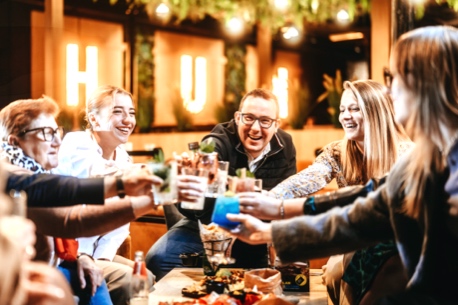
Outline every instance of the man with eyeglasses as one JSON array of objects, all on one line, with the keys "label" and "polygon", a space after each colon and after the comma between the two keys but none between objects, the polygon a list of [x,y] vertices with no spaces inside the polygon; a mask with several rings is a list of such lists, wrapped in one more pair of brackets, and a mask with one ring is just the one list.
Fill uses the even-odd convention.
[{"label": "man with eyeglasses", "polygon": [[[209,138],[213,139],[216,145],[215,150],[218,154],[218,159],[222,161],[229,161],[229,175],[235,176],[237,168],[247,168],[258,178],[263,180],[263,189],[269,190],[288,177],[296,173],[296,151],[291,136],[279,128],[280,123],[278,99],[267,89],[254,89],[245,95],[240,102],[239,110],[234,114],[234,120],[216,125],[210,133],[204,137],[203,141]],[[185,217],[177,223],[162,237],[150,249],[146,258],[148,268],[155,274],[158,280],[173,268],[182,265],[178,255],[183,252],[201,252],[203,248],[200,238],[197,220],[205,224],[211,223],[214,200],[206,198],[205,209],[201,211],[182,210],[178,205],[179,210]],[[233,244],[231,256],[236,259],[235,267],[243,268],[258,268],[267,267],[267,245],[253,246],[237,241]]]}]

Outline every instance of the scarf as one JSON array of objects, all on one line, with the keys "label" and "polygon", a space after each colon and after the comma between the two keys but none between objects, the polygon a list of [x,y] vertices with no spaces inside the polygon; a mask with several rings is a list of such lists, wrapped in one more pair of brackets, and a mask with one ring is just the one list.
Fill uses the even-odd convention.
[{"label": "scarf", "polygon": [[46,170],[38,163],[32,158],[26,155],[20,147],[10,145],[6,142],[2,142],[1,147],[0,158],[6,160],[10,163],[29,170],[35,173],[50,173],[50,171]]},{"label": "scarf", "polygon": [[[32,158],[26,155],[20,147],[11,145],[5,142],[1,142],[1,147],[0,158],[6,160],[10,163],[29,170],[35,173],[50,173],[50,171],[46,170],[37,162]],[[63,260],[68,261],[74,261],[77,259],[78,243],[75,239],[67,239],[54,237],[54,249],[58,257]]]}]

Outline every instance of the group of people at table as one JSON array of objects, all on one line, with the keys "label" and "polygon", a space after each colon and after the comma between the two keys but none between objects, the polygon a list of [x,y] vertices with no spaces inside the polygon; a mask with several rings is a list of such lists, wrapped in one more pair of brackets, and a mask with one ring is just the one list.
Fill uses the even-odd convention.
[{"label": "group of people at table", "polygon": [[[260,268],[268,266],[266,244],[272,244],[282,264],[330,256],[323,278],[333,304],[452,304],[458,300],[457,280],[458,268],[458,164],[458,29],[445,26],[432,26],[414,30],[401,36],[393,47],[386,87],[372,80],[346,81],[341,99],[339,116],[346,138],[326,145],[311,166],[296,174],[296,152],[291,136],[280,128],[279,109],[276,97],[266,89],[255,89],[245,94],[232,121],[217,125],[203,140],[212,137],[219,160],[229,161],[229,175],[234,175],[237,168],[247,168],[263,181],[263,193],[248,192],[238,194],[241,214],[228,214],[226,218],[242,223],[230,232],[236,239],[232,249],[236,268]],[[124,304],[128,302],[133,262],[116,255],[116,251],[129,233],[129,222],[155,208],[151,185],[163,182],[140,165],[134,165],[122,146],[135,128],[135,109],[131,94],[118,87],[102,86],[88,99],[86,108],[87,130],[64,135],[56,120],[60,109],[50,97],[15,101],[0,111],[1,158],[0,181],[6,190],[26,191],[28,204],[27,219],[9,215],[14,199],[2,192],[0,215],[0,255],[6,263],[0,273],[0,304],[72,304],[76,296],[80,304]],[[183,216],[151,248],[146,257],[150,285],[181,264],[179,253],[200,252],[204,249],[199,235],[198,220],[206,224],[210,222],[213,202],[208,201],[202,211],[178,209]],[[194,201],[203,193],[195,176],[183,175],[178,178],[179,200]],[[54,247],[56,268],[36,261],[50,261],[49,245],[70,244],[73,238],[78,238],[76,257],[64,256]],[[312,195],[334,179],[341,189],[328,194]]]}]

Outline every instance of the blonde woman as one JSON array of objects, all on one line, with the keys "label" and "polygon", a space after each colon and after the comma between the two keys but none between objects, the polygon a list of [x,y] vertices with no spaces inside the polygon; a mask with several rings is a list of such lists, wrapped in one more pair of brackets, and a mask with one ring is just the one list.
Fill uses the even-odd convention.
[{"label": "blonde woman", "polygon": [[[59,165],[55,172],[61,174],[84,178],[92,176],[121,175],[123,171],[133,165],[130,157],[121,145],[127,142],[136,125],[136,112],[131,94],[125,90],[116,86],[106,85],[96,89],[88,99],[86,105],[86,118],[88,125],[86,131],[69,132],[63,140],[59,152]],[[116,254],[119,247],[129,235],[129,223],[105,234],[86,238],[79,238],[79,252],[90,255],[94,258],[96,263],[102,270],[107,283],[111,298],[114,304],[124,305],[129,299],[129,293],[132,270],[134,262]],[[153,284],[153,275],[149,272],[149,285]]]}]

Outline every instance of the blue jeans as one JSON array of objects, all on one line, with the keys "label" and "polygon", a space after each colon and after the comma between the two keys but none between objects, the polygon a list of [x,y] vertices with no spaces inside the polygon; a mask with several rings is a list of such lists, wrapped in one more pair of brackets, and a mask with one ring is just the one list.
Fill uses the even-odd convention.
[{"label": "blue jeans", "polygon": [[[183,267],[182,262],[179,256],[181,253],[196,252],[203,252],[203,245],[201,240],[197,221],[184,218],[177,223],[153,245],[148,252],[145,259],[148,268],[155,275],[157,282],[175,267]],[[231,256],[236,259],[235,264],[229,266],[235,268],[264,268],[268,266],[267,257],[267,245],[252,246],[236,240],[232,248]]]},{"label": "blue jeans", "polygon": [[110,296],[105,280],[103,281],[101,286],[98,287],[95,294],[91,297],[91,286],[89,282],[90,281],[86,281],[86,288],[81,290],[81,285],[78,276],[76,268],[76,263],[68,262],[64,262],[57,267],[64,275],[69,283],[72,289],[74,294],[79,298],[79,305],[113,305]]},{"label": "blue jeans", "polygon": [[148,252],[145,259],[147,267],[156,277],[156,281],[158,281],[174,268],[177,267],[183,267],[182,262],[179,256],[181,253],[194,252],[203,252],[203,245],[200,236],[197,222],[185,218],[182,219],[171,228],[159,239],[153,245]]}]

